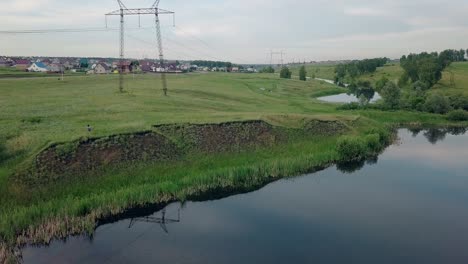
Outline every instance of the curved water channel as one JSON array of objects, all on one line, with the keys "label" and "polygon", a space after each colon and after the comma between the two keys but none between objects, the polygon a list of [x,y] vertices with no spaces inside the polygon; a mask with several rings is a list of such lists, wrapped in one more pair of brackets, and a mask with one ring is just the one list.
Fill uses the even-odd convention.
[{"label": "curved water channel", "polygon": [[127,219],[115,219],[98,227],[93,237],[71,237],[65,241],[53,241],[50,246],[28,247],[23,250],[24,263],[373,263],[467,263],[468,256],[468,135],[464,129],[454,129],[408,130],[399,130],[399,143],[391,146],[377,158],[350,164],[342,164],[309,175],[277,181],[251,193],[236,195],[222,199],[197,202],[188,202],[181,207],[178,203],[171,204],[162,210],[157,207],[132,213]]},{"label": "curved water channel", "polygon": [[[318,100],[331,103],[356,103],[360,101],[359,96],[354,94],[348,93],[340,93],[342,94],[327,96],[317,98]],[[379,93],[375,92],[372,97],[373,98],[369,98],[369,103],[374,103],[381,99],[383,99],[382,98]],[[317,78],[315,78],[315,80],[322,81],[331,84],[335,85],[335,82],[332,80]],[[346,88],[349,84],[345,84]]]}]

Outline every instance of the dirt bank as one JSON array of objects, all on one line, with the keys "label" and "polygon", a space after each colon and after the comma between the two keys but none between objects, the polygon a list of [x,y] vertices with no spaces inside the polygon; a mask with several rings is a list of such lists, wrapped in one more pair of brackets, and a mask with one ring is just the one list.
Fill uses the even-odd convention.
[{"label": "dirt bank", "polygon": [[294,129],[275,126],[263,121],[232,122],[216,124],[179,124],[154,126],[152,131],[82,140],[60,144],[55,144],[46,149],[37,156],[33,168],[20,178],[24,182],[33,183],[53,181],[71,175],[86,175],[96,173],[102,168],[135,162],[159,162],[180,159],[190,153],[222,153],[237,152],[266,147],[285,142],[292,138],[320,135],[334,135],[344,132],[347,128],[344,123],[337,121],[325,121],[313,120],[305,123],[302,128]]}]

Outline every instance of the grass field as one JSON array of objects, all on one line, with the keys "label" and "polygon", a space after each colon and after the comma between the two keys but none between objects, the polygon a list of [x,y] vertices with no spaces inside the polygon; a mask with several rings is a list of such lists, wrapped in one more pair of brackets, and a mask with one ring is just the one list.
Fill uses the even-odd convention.
[{"label": "grass field", "polygon": [[[51,73],[31,72],[27,72],[23,70],[19,70],[15,68],[7,67],[0,67],[0,79],[25,78],[33,78],[42,77],[57,78],[63,75],[56,73]],[[64,76],[68,76],[66,77],[73,76],[82,75],[85,73],[77,73],[65,72]]]},{"label": "grass field", "polygon": [[[182,123],[211,123],[240,120],[265,120],[273,124],[288,127],[297,126],[297,121],[303,118],[327,120],[359,120],[350,133],[357,137],[365,136],[365,131],[388,124],[417,122],[443,125],[447,121],[443,116],[410,112],[348,111],[336,111],[336,105],[320,102],[315,97],[339,93],[346,90],[322,82],[314,81],[283,80],[272,74],[234,74],[211,73],[203,74],[168,75],[169,97],[162,96],[159,75],[126,75],[125,93],[118,93],[118,77],[113,75],[68,77],[62,82],[55,78],[9,79],[0,80],[0,145],[5,147],[4,152],[0,147],[0,157],[5,154],[7,158],[0,168],[0,237],[10,243],[15,240],[16,235],[28,228],[50,223],[51,219],[70,219],[74,217],[86,217],[85,227],[94,227],[94,218],[86,218],[92,211],[94,217],[110,212],[116,212],[130,206],[167,199],[182,199],[191,193],[216,187],[245,185],[247,181],[260,182],[269,177],[275,178],[295,175],[309,170],[315,166],[323,166],[337,159],[336,144],[337,136],[326,137],[311,135],[307,140],[233,155],[216,155],[194,156],[187,160],[170,163],[154,164],[139,164],[135,167],[110,170],[95,178],[82,178],[40,186],[21,186],[15,185],[15,171],[30,165],[37,154],[52,143],[67,142],[90,136],[96,137],[149,130],[155,124]],[[331,68],[318,70],[317,77],[330,78]],[[465,65],[453,65],[455,73],[463,77],[462,72],[468,69]],[[94,129],[90,135],[86,127],[89,123]],[[391,76],[398,69],[392,69]]]},{"label": "grass field", "polygon": [[331,85],[313,82],[305,83],[294,81],[281,80],[273,76],[210,74],[193,74],[185,75],[169,76],[170,91],[168,98],[162,95],[159,75],[138,75],[134,78],[128,75],[125,94],[117,93],[117,77],[109,75],[97,76],[69,77],[64,82],[53,78],[4,80],[0,81],[0,101],[2,114],[0,130],[0,136],[8,139],[6,145],[10,151],[21,152],[32,155],[51,142],[69,141],[87,135],[86,125],[90,124],[94,128],[93,136],[98,136],[135,131],[145,130],[156,124],[190,122],[197,123],[235,120],[258,119],[262,116],[289,113],[312,114],[327,114],[334,112],[334,106],[318,102],[313,97],[343,91]]},{"label": "grass field", "polygon": [[[306,69],[307,75],[308,77],[312,77],[315,76],[315,78],[319,78],[323,79],[334,80],[335,74],[335,65],[306,65]],[[299,74],[299,70],[300,66],[294,66],[292,67],[291,68],[291,72],[292,70],[294,76],[298,76]],[[279,68],[278,71],[279,73]]]},{"label": "grass field", "polygon": [[[433,87],[433,92],[440,92],[447,95],[453,95],[462,94],[468,97],[468,62],[458,62],[456,63],[452,63],[443,74],[443,77],[441,81]],[[454,77],[455,86],[451,85],[451,76],[453,72],[453,79]]]}]

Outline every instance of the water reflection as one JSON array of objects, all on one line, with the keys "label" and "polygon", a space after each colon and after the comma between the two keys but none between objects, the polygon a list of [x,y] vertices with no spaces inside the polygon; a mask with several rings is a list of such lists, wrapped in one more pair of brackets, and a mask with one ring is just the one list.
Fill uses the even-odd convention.
[{"label": "water reflection", "polygon": [[[326,102],[335,103],[355,103],[360,102],[359,98],[356,94],[348,93],[344,93],[336,95],[321,97],[317,98],[318,100]],[[372,98],[369,99],[368,103],[374,103],[381,99],[381,95],[376,92],[375,92]],[[367,97],[366,100],[368,99]]]},{"label": "water reflection", "polygon": [[445,140],[448,134],[449,135],[455,135],[453,136],[461,135],[465,134],[467,132],[467,128],[462,127],[458,127],[436,128],[432,128],[426,129],[420,128],[414,127],[416,128],[408,128],[408,132],[409,130],[411,132],[413,137],[417,137],[423,131],[423,135],[428,141],[429,142],[434,145],[441,141]]},{"label": "water reflection", "polygon": [[378,163],[378,156],[376,155],[374,156],[373,156],[362,159],[355,161],[344,161],[338,162],[336,166],[339,171],[346,174],[351,174],[356,172],[360,170],[366,166],[367,165],[374,165]]},{"label": "water reflection", "polygon": [[155,213],[154,215],[136,218],[131,218],[128,228],[132,228],[133,226],[139,222],[155,224],[159,224],[162,230],[168,235],[169,231],[167,227],[168,224],[180,223],[180,207],[177,211],[177,218],[168,218],[166,215],[166,208],[165,208],[160,212],[161,216],[158,216],[159,213]]},{"label": "water reflection", "polygon": [[[100,223],[93,240],[82,237],[72,237],[65,242],[55,241],[48,247],[28,247],[23,251],[24,263],[162,263],[166,262],[187,263],[366,263],[409,263],[468,263],[468,235],[468,179],[467,175],[468,135],[460,129],[446,129],[445,139],[440,141],[442,133],[415,129],[399,131],[400,144],[389,147],[382,155],[350,164],[340,164],[317,173],[279,181],[261,188],[265,183],[234,190],[216,190],[210,195],[189,198],[200,202],[177,203],[132,211]],[[429,144],[426,135],[436,135],[437,145]],[[183,221],[178,216],[180,208]]]}]

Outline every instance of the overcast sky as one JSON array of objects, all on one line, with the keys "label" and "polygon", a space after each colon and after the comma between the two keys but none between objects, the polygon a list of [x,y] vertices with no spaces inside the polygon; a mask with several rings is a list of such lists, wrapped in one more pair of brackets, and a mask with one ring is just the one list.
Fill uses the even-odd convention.
[{"label": "overcast sky", "polygon": [[[238,63],[270,63],[270,50],[278,51],[285,50],[285,61],[355,59],[385,56],[395,59],[410,52],[437,51],[449,48],[468,48],[468,0],[299,0],[278,1],[266,0],[161,0],[160,8],[176,11],[176,27],[172,27],[172,17],[166,16],[162,19],[164,45],[168,59],[209,59],[228,60]],[[0,0],[0,30],[15,30],[73,28],[105,28],[104,14],[119,8],[115,0]],[[35,35],[27,34],[5,35],[0,33],[0,55],[94,56],[117,57],[119,52],[118,31],[103,32],[57,33]],[[142,29],[138,29],[138,17],[127,19],[126,53],[129,58],[156,57],[154,21],[152,16],[141,19]],[[148,7],[152,5],[152,0],[123,0],[128,8]],[[108,21],[109,28],[117,28],[119,24],[118,17],[111,17]],[[278,63],[279,55],[273,59]]]}]

